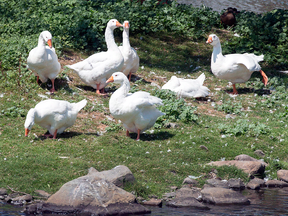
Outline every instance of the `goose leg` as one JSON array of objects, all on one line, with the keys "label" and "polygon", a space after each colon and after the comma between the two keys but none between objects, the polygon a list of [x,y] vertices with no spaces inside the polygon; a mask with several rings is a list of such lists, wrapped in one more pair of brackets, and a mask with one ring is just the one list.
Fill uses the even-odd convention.
[{"label": "goose leg", "polygon": [[55,92],[54,81],[54,79],[51,79],[52,84],[52,88],[51,88],[50,92],[53,93]]},{"label": "goose leg", "polygon": [[262,81],[264,84],[266,86],[268,82],[268,78],[266,74],[261,70],[259,71],[263,78]]},{"label": "goose leg", "polygon": [[129,74],[129,81],[130,83],[132,73],[131,71]]},{"label": "goose leg", "polygon": [[126,130],[126,136],[129,137],[130,137],[129,132],[130,131]]},{"label": "goose leg", "polygon": [[137,136],[136,140],[140,140],[140,129],[138,129],[137,132]]},{"label": "goose leg", "polygon": [[38,85],[40,85],[39,78],[39,76],[35,76],[37,77],[37,81]]},{"label": "goose leg", "polygon": [[236,85],[234,84],[232,84],[233,88],[233,90],[232,94],[237,95],[238,93],[237,88],[236,90]]},{"label": "goose leg", "polygon": [[57,133],[57,128],[54,133],[53,139],[56,139]]},{"label": "goose leg", "polygon": [[[96,90],[96,94],[101,95],[107,95],[105,93],[101,93],[99,88],[100,86],[100,84],[96,84],[97,88]],[[104,87],[102,90],[104,91]]]}]

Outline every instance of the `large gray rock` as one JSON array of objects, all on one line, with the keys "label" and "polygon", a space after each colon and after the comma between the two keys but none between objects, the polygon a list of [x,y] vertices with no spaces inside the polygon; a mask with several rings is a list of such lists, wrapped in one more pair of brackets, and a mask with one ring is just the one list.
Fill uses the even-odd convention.
[{"label": "large gray rock", "polygon": [[278,169],[277,174],[278,179],[283,181],[288,182],[288,170],[279,170]]},{"label": "large gray rock", "polygon": [[110,170],[99,172],[97,170],[90,168],[89,171],[88,175],[95,176],[106,180],[114,184],[119,187],[124,187],[122,186],[126,184],[124,183],[128,183],[133,184],[135,181],[135,179],[132,173],[128,167],[121,165],[120,165]]},{"label": "large gray rock", "polygon": [[210,179],[206,180],[206,182],[207,183],[214,186],[215,187],[227,188],[227,189],[229,188],[228,183],[226,180],[213,179]]},{"label": "large gray rock", "polygon": [[201,189],[199,188],[182,188],[176,191],[176,193],[175,198],[192,197],[200,201],[202,198]]},{"label": "large gray rock", "polygon": [[228,180],[228,184],[229,188],[236,190],[243,190],[245,189],[245,185],[241,179],[235,179],[233,178]]},{"label": "large gray rock", "polygon": [[86,213],[96,215],[114,215],[139,214],[150,213],[150,211],[141,205],[136,203],[135,196],[127,192],[104,179],[95,175],[85,175],[87,176],[80,177],[64,184],[56,193],[49,197],[47,201],[41,204],[37,204],[31,205],[26,208],[26,212],[29,214],[42,213],[57,213],[66,214],[73,213],[82,214]]},{"label": "large gray rock", "polygon": [[3,195],[7,195],[7,189],[3,188],[0,188],[0,195],[5,196]]},{"label": "large gray rock", "polygon": [[193,197],[183,197],[179,198],[176,198],[166,203],[167,206],[174,207],[191,207],[199,209],[207,210],[211,209],[210,208],[206,206]]},{"label": "large gray rock", "polygon": [[288,187],[288,183],[283,181],[275,180],[267,180],[269,181],[265,182],[265,185],[268,187],[280,187],[280,188],[284,187]]},{"label": "large gray rock", "polygon": [[245,205],[250,204],[250,201],[244,196],[239,192],[228,189],[222,188],[213,187],[209,188],[205,188],[201,191],[202,195],[203,202],[205,202],[217,205],[234,204],[241,204]]},{"label": "large gray rock", "polygon": [[243,170],[246,173],[250,175],[260,174],[261,175],[263,174],[265,170],[265,164],[264,166],[263,162],[257,161],[246,161],[232,160],[230,161],[217,161],[208,163],[207,165],[216,166],[235,166],[239,169]]},{"label": "large gray rock", "polygon": [[256,190],[260,189],[260,188],[265,186],[265,181],[263,179],[255,178],[251,180],[247,183],[246,187],[249,189]]},{"label": "large gray rock", "polygon": [[258,160],[252,157],[245,154],[242,154],[237,156],[236,155],[235,160],[244,161],[258,161],[265,165],[266,166],[267,166],[269,165],[261,160]]}]

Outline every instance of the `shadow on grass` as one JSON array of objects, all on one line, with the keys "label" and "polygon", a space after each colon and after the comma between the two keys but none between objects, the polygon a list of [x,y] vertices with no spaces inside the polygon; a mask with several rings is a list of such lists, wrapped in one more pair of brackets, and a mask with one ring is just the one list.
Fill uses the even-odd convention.
[{"label": "shadow on grass", "polygon": [[[71,131],[69,132],[64,132],[60,134],[57,134],[56,139],[66,139],[82,135],[82,134],[86,134],[84,133],[77,132]],[[50,136],[49,136],[50,134],[48,130],[45,134],[41,135],[36,138],[35,139],[35,140],[39,140],[52,139],[52,135]],[[89,133],[89,135],[91,135],[100,136],[97,133]]]},{"label": "shadow on grass", "polygon": [[[166,140],[171,138],[175,135],[167,131],[163,131],[156,133],[152,134],[148,134],[144,133],[140,135],[140,139],[141,141],[145,141],[162,140]],[[130,133],[130,137],[131,139],[135,139],[136,141],[137,135],[136,133]]]},{"label": "shadow on grass", "polygon": [[[250,93],[254,93],[260,96],[261,95],[270,95],[271,93],[271,91],[267,89],[256,89],[256,90],[253,88],[236,88],[238,92],[239,95],[242,95]],[[227,90],[223,90],[228,94],[232,94],[233,90],[231,89]]]}]

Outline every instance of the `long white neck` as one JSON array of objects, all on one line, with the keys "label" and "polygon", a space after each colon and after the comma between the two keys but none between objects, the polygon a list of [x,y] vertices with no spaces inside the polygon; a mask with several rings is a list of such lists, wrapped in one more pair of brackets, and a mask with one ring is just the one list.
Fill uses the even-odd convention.
[{"label": "long white neck", "polygon": [[129,28],[124,28],[123,33],[123,37],[122,35],[123,39],[123,43],[122,41],[123,44],[123,47],[128,48],[130,48],[131,47],[129,39]]},{"label": "long white neck", "polygon": [[46,46],[46,42],[45,41],[43,38],[42,34],[41,33],[38,39],[38,47],[45,47]]},{"label": "long white neck", "polygon": [[123,100],[127,95],[130,89],[130,84],[128,79],[125,79],[121,84],[121,86],[114,92],[110,98],[109,103],[109,108],[111,113],[115,113],[116,111],[120,106],[119,106],[122,102]]},{"label": "long white neck", "polygon": [[222,52],[221,44],[219,43],[217,43],[217,44],[213,46],[213,51],[211,60],[211,64],[216,62],[218,59],[223,57]]},{"label": "long white neck", "polygon": [[34,108],[32,108],[28,111],[25,122],[24,127],[27,128],[30,126],[29,130],[30,129],[32,129],[30,128],[34,125],[35,121],[36,111]]},{"label": "long white neck", "polygon": [[113,33],[113,29],[112,29],[108,27],[106,27],[105,34],[105,39],[108,50],[118,49],[118,47],[115,42]]}]

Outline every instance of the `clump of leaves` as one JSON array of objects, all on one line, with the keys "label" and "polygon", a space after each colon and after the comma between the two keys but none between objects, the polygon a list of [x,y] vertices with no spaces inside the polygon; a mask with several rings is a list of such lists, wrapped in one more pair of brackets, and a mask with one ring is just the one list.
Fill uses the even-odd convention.
[{"label": "clump of leaves", "polygon": [[120,123],[118,124],[112,121],[103,120],[102,122],[101,120],[101,123],[106,125],[109,127],[106,127],[106,131],[115,131],[122,130],[123,128],[123,127]]},{"label": "clump of leaves", "polygon": [[219,124],[219,129],[220,129],[222,134],[231,134],[237,136],[244,135],[246,134],[252,136],[258,136],[261,134],[267,134],[270,132],[270,128],[264,124],[262,123],[252,123],[245,119],[240,119],[235,122],[237,123],[233,125],[229,124]]},{"label": "clump of leaves", "polygon": [[219,111],[223,111],[228,114],[239,114],[241,113],[242,105],[240,102],[237,102],[229,100],[224,103],[221,104],[216,106],[215,105],[215,109],[217,109]]},{"label": "clump of leaves", "polygon": [[197,107],[195,107],[187,105],[187,104],[183,98],[179,99],[177,97],[175,93],[169,90],[156,90],[155,94],[153,94],[157,97],[161,98],[163,102],[163,106],[160,106],[159,109],[160,111],[165,113],[166,114],[158,118],[155,127],[160,127],[169,122],[172,122],[181,121],[185,123],[189,123],[190,122],[195,121],[199,118],[198,117],[194,112],[196,111]]},{"label": "clump of leaves", "polygon": [[4,115],[8,117],[24,117],[26,112],[28,112],[23,109],[23,108],[17,106],[13,106],[8,108],[0,111],[1,115]]}]

